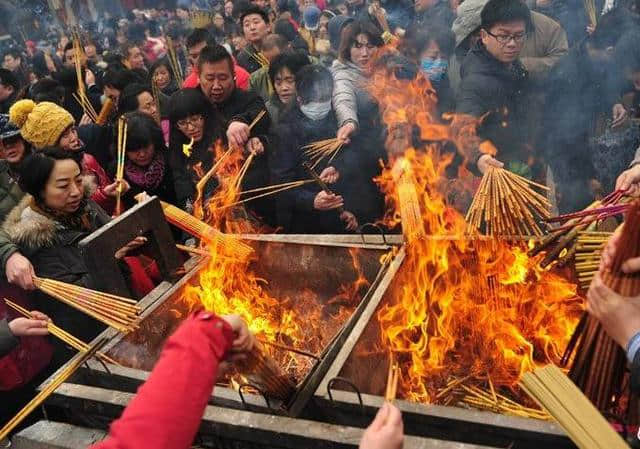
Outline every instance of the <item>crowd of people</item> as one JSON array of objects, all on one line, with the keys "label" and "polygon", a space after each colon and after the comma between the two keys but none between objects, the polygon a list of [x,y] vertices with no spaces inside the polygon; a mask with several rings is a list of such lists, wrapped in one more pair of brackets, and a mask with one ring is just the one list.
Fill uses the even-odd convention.
[{"label": "crowd of people", "polygon": [[[501,167],[554,187],[552,201],[561,213],[577,210],[617,188],[637,192],[640,181],[640,32],[637,0],[595,0],[595,23],[582,2],[567,0],[355,0],[225,0],[162,2],[137,0],[107,2],[97,10],[80,8],[74,20],[85,20],[71,33],[62,10],[33,19],[34,27],[12,31],[11,39],[5,39],[0,84],[0,256],[5,290],[26,303],[34,296],[34,274],[91,288],[96,284],[83,259],[78,242],[112,219],[119,195],[125,209],[133,206],[142,191],[192,213],[199,179],[219,161],[224,147],[253,158],[241,184],[243,192],[308,179],[310,156],[303,149],[312,143],[336,138],[342,145],[340,153],[316,166],[317,175],[330,189],[311,183],[244,204],[248,217],[263,229],[286,233],[333,234],[356,232],[363,224],[379,222],[384,214],[384,198],[374,179],[393,155],[393,134],[386,128],[378,102],[369,89],[374,68],[385,45],[385,61],[399,79],[426,78],[437,96],[437,112],[432,119],[444,124],[458,116],[473,117],[479,141],[489,141],[496,154],[477,148],[459,153],[447,175],[454,179],[462,172],[481,176],[490,166]],[[41,377],[70,356],[66,349],[43,341],[48,317],[81,339],[89,341],[103,330],[87,317],[63,305],[35,300],[39,310],[31,319],[0,320],[0,389],[5,410],[0,411],[0,423],[8,418]],[[158,279],[152,263],[141,263],[138,250],[146,241],[139,237],[114,254],[137,296],[144,296]],[[601,305],[612,293],[598,283],[590,294],[590,309],[605,320],[615,312]],[[122,116],[128,123],[122,181],[116,181],[118,123]],[[218,361],[232,345],[233,337],[217,335],[209,346]],[[640,322],[617,340],[623,345],[639,339]],[[103,123],[96,123],[89,109],[101,112],[107,103],[113,105]],[[408,142],[419,151],[428,145],[415,129]],[[215,194],[220,186],[215,176],[204,187],[205,200]],[[245,328],[234,319],[222,320],[206,315],[226,329],[228,323],[237,332]],[[139,395],[152,399],[154,387],[163,374],[156,375]],[[382,420],[397,423],[396,410],[386,406]],[[367,447],[398,447],[380,445],[380,439],[370,438]],[[175,231],[176,240],[188,238]],[[77,97],[80,88],[87,101]]]}]

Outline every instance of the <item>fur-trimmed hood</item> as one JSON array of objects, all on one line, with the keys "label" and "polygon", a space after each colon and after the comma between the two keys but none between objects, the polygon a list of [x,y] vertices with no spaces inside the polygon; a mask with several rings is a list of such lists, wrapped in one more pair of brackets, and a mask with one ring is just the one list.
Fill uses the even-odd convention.
[{"label": "fur-trimmed hood", "polygon": [[[2,224],[2,229],[9,236],[10,240],[28,252],[32,252],[44,247],[50,247],[55,245],[59,241],[60,231],[64,230],[63,226],[55,220],[36,211],[30,207],[33,199],[32,195],[26,194],[22,199],[11,211]],[[89,198],[95,189],[95,183],[91,176],[83,176],[83,185],[85,198]],[[98,207],[89,200],[87,208],[94,209]]]}]

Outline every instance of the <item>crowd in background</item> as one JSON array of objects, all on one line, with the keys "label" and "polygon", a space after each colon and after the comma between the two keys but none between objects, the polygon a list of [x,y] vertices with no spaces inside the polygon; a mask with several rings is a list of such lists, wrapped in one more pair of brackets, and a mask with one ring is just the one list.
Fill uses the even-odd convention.
[{"label": "crowd in background", "polygon": [[[578,210],[617,187],[634,188],[640,181],[640,158],[634,157],[640,142],[640,18],[635,14],[640,4],[629,0],[595,0],[595,19],[586,11],[583,0],[416,0],[414,4],[406,0],[208,0],[168,2],[126,0],[98,2],[58,2],[62,7],[30,18],[32,27],[21,27],[0,43],[4,49],[0,81],[0,258],[13,294],[25,296],[34,289],[33,274],[89,287],[95,286],[77,243],[112,218],[119,190],[125,210],[136,204],[135,195],[144,192],[192,213],[199,179],[215,165],[226,148],[254,156],[240,187],[244,191],[309,179],[307,145],[336,137],[344,145],[336,157],[314,168],[329,190],[314,183],[246,203],[247,216],[262,228],[280,232],[333,234],[355,232],[364,224],[378,222],[384,214],[384,198],[374,180],[391,154],[395,137],[383,124],[379,104],[367,88],[372,81],[372,63],[385,44],[395,47],[382,61],[399,79],[427,78],[437,97],[435,120],[446,124],[453,114],[477,119],[477,135],[497,149],[496,155],[476,149],[458,155],[448,175],[455,181],[459,170],[479,176],[494,165],[553,186],[554,204],[563,212]],[[47,365],[54,366],[65,357],[36,339],[27,363],[0,359],[14,371],[0,371],[0,388],[12,404],[19,404]],[[139,297],[152,289],[158,273],[136,253],[146,241],[137,238],[115,255]],[[88,341],[102,330],[64,305],[51,304],[41,310],[73,334]],[[32,328],[0,322],[0,356],[17,344],[16,335],[45,333],[37,321]],[[118,118],[126,118],[127,134],[122,183],[116,182]],[[96,113],[109,101],[113,106],[103,124],[96,124],[78,97],[79,84]],[[414,129],[406,142],[420,151],[430,144]],[[214,175],[204,189],[206,199],[214,195],[220,185]],[[76,51],[68,22],[73,20],[82,51]],[[268,112],[250,127],[263,110]],[[178,241],[187,238],[176,231]]]}]

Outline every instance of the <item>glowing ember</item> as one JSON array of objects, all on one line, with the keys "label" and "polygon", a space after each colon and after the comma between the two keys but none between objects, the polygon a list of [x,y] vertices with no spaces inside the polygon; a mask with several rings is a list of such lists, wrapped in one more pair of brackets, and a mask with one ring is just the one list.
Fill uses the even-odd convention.
[{"label": "glowing ember", "polygon": [[[465,384],[512,390],[518,397],[517,384],[523,373],[550,362],[558,363],[582,311],[581,301],[576,294],[576,286],[557,275],[537,268],[538,260],[527,256],[525,247],[465,234],[466,223],[459,213],[447,205],[441,192],[446,168],[453,157],[441,155],[437,142],[421,153],[409,147],[402,157],[402,164],[410,164],[426,234],[433,237],[421,238],[406,232],[407,256],[387,296],[391,298],[379,310],[377,317],[380,329],[377,352],[392,352],[401,365],[401,393],[406,399],[423,402],[442,402],[445,397],[437,395],[455,379],[466,379]],[[463,155],[468,154],[468,146],[479,143],[468,130],[474,124],[469,118],[453,117],[452,127],[446,127],[433,121],[435,105],[429,82],[421,78],[410,82],[397,80],[385,74],[376,74],[370,90],[379,101],[386,125],[391,129],[400,126],[419,126],[424,140],[437,141],[446,140],[455,142]],[[377,181],[385,193],[389,207],[385,221],[390,226],[400,223],[400,190],[392,169],[386,169]]]}]

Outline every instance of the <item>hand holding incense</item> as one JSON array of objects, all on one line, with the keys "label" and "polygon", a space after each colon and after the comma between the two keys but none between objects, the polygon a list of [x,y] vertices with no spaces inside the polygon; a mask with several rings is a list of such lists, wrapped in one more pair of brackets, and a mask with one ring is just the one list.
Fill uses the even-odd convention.
[{"label": "hand holding incense", "polygon": [[123,182],[126,151],[127,137],[127,124],[124,117],[120,117],[118,121],[117,149],[116,170],[116,178],[115,180],[118,184],[116,196],[116,206],[114,214],[117,216],[121,214],[121,197],[123,189]]}]

